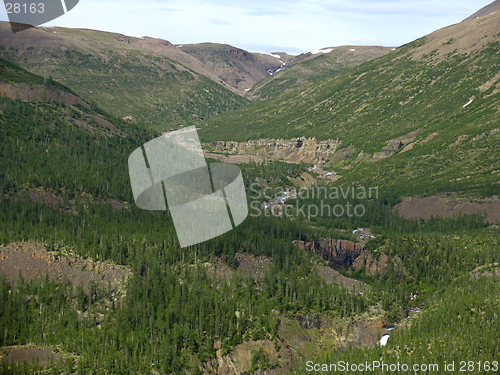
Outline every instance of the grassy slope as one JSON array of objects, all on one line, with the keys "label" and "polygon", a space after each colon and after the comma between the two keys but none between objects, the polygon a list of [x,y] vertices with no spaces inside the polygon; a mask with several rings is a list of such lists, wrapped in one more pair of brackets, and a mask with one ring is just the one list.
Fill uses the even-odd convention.
[{"label": "grassy slope", "polygon": [[280,67],[279,59],[265,54],[251,53],[238,48],[227,45],[212,43],[201,43],[199,44],[191,44],[179,46],[180,49],[188,54],[193,56],[202,62],[205,68],[211,71],[224,82],[230,86],[238,90],[239,94],[244,94],[246,89],[250,88],[257,82],[269,76],[268,70],[274,71]]},{"label": "grassy slope", "polygon": [[311,55],[303,59],[286,67],[279,72],[257,83],[248,93],[247,97],[254,100],[259,99],[266,99],[278,97],[286,93],[294,90],[315,79],[326,77],[341,73],[354,67],[362,63],[384,55],[390,52],[391,48],[383,47],[349,46],[334,47],[332,52],[322,54]]},{"label": "grassy slope", "polygon": [[151,125],[162,130],[169,130],[184,125],[197,124],[202,120],[221,112],[234,109],[248,102],[231,91],[209,72],[202,67],[200,62],[163,40],[148,38],[143,39],[128,37],[118,34],[86,30],[55,28],[35,28],[13,35],[7,23],[0,23],[0,56],[25,68],[43,77],[51,77],[69,87],[80,96],[89,102],[99,103],[100,107],[118,117],[132,116],[134,120]]},{"label": "grassy slope", "polygon": [[[0,328],[9,332],[1,338],[0,345],[56,345],[80,357],[77,364],[68,363],[69,373],[75,365],[82,374],[90,371],[148,373],[154,365],[163,373],[182,373],[189,366],[195,368],[208,357],[215,358],[214,340],[221,339],[225,351],[244,340],[272,338],[276,331],[271,311],[274,307],[293,310],[290,293],[283,297],[284,287],[279,287],[279,299],[269,288],[269,295],[257,290],[253,282],[239,275],[229,284],[221,280],[221,287],[214,287],[215,278],[208,276],[205,263],[195,269],[191,266],[216,255],[234,263],[234,250],[275,257],[269,281],[285,280],[285,275],[297,281],[290,289],[300,305],[310,307],[331,297],[332,311],[335,292],[347,305],[362,309],[365,303],[364,297],[353,297],[336,286],[321,285],[318,276],[309,270],[313,255],[295,250],[291,240],[317,231],[302,228],[299,223],[248,218],[246,226],[204,244],[197,252],[178,248],[172,220],[167,212],[150,212],[131,207],[116,211],[102,203],[111,198],[132,201],[126,160],[131,151],[153,135],[117,119],[107,118],[122,131],[121,136],[102,132],[91,118],[99,115],[89,107],[65,104],[62,93],[57,99],[29,102],[0,97],[0,216],[0,244],[16,241],[45,242],[53,250],[68,245],[80,255],[94,259],[112,260],[122,264],[133,264],[134,276],[127,287],[127,303],[109,308],[106,303],[111,300],[103,285],[99,285],[94,297],[84,295],[63,283],[49,282],[20,283],[19,289],[7,284],[0,274]],[[44,89],[44,79],[0,59],[0,81]],[[235,311],[241,311],[237,332],[233,331]],[[317,297],[306,290],[311,285],[326,298]],[[99,315],[107,320],[99,330],[95,318]],[[150,340],[147,331],[151,328],[155,333],[155,340]],[[0,368],[0,373],[10,373],[7,365]],[[292,265],[290,270],[280,270],[286,265]],[[196,320],[199,333],[192,329]],[[197,285],[195,290],[185,285]],[[28,299],[33,303],[21,304]],[[199,362],[190,365],[191,359]]]},{"label": "grassy slope", "polygon": [[[32,287],[17,293],[7,293],[7,287],[0,282],[2,306],[14,311],[15,323],[2,321],[10,330],[2,343],[21,344],[28,342],[58,344],[80,356],[78,364],[80,372],[149,372],[153,362],[161,372],[182,373],[186,369],[191,347],[205,348],[198,355],[215,357],[211,336],[206,339],[201,325],[210,323],[216,309],[209,304],[217,301],[226,317],[234,317],[234,310],[245,311],[251,306],[258,318],[267,319],[272,308],[282,308],[273,302],[272,291],[269,299],[251,288],[248,300],[225,297],[245,293],[246,286],[235,283],[220,289],[211,287],[212,280],[192,267],[178,267],[196,262],[195,257],[213,253],[227,255],[227,251],[261,251],[288,266],[281,271],[268,272],[269,280],[291,279],[295,288],[310,300],[299,300],[299,308],[292,307],[300,314],[317,313],[308,310],[318,298],[311,294],[324,288],[312,286],[316,275],[307,269],[309,262],[305,253],[296,258],[281,250],[291,251],[291,238],[299,238],[298,232],[287,229],[300,223],[278,220],[268,227],[253,220],[242,225],[235,231],[200,246],[199,252],[186,252],[187,262],[180,263],[181,253],[175,244],[172,224],[164,213],[130,212],[125,210],[118,213],[98,206],[81,207],[78,215],[59,212],[42,204],[1,201],[14,209],[3,209],[1,242],[25,239],[75,245],[82,254],[131,264],[135,273],[128,291],[127,309],[118,309],[111,313],[104,311],[105,322],[100,329],[94,329],[96,323],[91,315],[84,320],[75,313],[71,297],[48,299],[43,311],[28,294],[62,296],[60,285],[45,283],[50,290],[40,291]],[[334,357],[351,361],[381,359],[393,363],[402,357],[409,361],[439,361],[457,358],[486,360],[498,355],[498,325],[496,317],[498,309],[498,283],[496,279],[472,280],[472,284],[465,276],[476,266],[498,261],[498,233],[476,232],[472,240],[448,235],[416,235],[380,245],[380,251],[401,257],[410,273],[411,282],[405,287],[405,279],[380,283],[381,294],[392,295],[423,291],[412,288],[420,282],[432,284],[436,297],[416,300],[428,309],[409,331],[395,334],[386,349],[344,351]],[[79,191],[81,186],[94,197],[99,195],[130,199],[127,175],[120,172],[126,169],[126,158],[131,150],[144,141],[139,134],[126,138],[97,136],[72,124],[71,116],[76,114],[59,103],[28,104],[8,99],[1,99],[0,113],[3,169],[1,192],[7,193],[26,185],[46,186],[53,190]],[[5,62],[0,72],[0,80],[42,86],[43,79]],[[276,322],[249,322],[249,332],[261,332],[264,324],[272,334]],[[197,326],[201,338],[182,337],[182,326]],[[23,300],[25,308],[16,310],[16,306],[13,295]],[[181,278],[196,287],[195,292],[182,286]],[[121,122],[111,119],[122,131],[132,131]],[[408,344],[413,354],[400,353],[403,349],[402,344]],[[189,296],[181,300],[170,298],[174,287],[177,296]],[[172,336],[178,340],[180,350],[173,349]],[[345,305],[349,306],[361,301],[349,299]],[[184,313],[188,309],[199,312],[190,316]],[[436,284],[445,279],[442,291]],[[168,317],[151,312],[169,312]],[[395,283],[402,287],[392,294]],[[491,135],[476,142],[490,141]],[[232,324],[224,320],[221,328]],[[152,329],[156,339],[150,340]],[[226,339],[223,345],[232,346]],[[269,175],[276,175],[270,167]],[[325,310],[334,311],[329,305]]]},{"label": "grassy slope", "polygon": [[[342,171],[343,182],[362,182],[370,184],[396,186],[406,191],[421,192],[430,187],[435,190],[451,190],[442,184],[454,184],[458,178],[460,184],[473,184],[497,181],[500,167],[499,133],[493,131],[500,128],[498,117],[500,103],[499,80],[500,58],[499,49],[500,15],[496,14],[484,18],[452,26],[406,45],[387,55],[363,64],[342,74],[312,82],[295,91],[278,98],[250,104],[239,110],[211,119],[199,133],[203,141],[220,140],[244,141],[249,139],[270,138],[313,137],[320,139],[340,139],[345,150],[349,149],[350,157],[345,160],[332,160],[337,168],[348,165],[355,166],[348,171]],[[372,156],[384,150],[389,140],[408,135],[416,131],[414,148],[379,161]],[[427,138],[436,132],[434,139]]]}]

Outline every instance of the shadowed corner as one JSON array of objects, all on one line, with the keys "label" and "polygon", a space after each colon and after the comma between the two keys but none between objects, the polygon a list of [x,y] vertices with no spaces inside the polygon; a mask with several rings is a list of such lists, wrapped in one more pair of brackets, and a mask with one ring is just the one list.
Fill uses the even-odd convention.
[{"label": "shadowed corner", "polygon": [[35,27],[35,26],[28,24],[14,22],[10,22],[10,25],[12,30],[14,34],[31,28]]}]

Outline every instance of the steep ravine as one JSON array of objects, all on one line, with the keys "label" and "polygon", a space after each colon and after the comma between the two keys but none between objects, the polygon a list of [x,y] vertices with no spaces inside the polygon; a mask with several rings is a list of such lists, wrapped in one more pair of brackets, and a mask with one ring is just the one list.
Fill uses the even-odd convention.
[{"label": "steep ravine", "polygon": [[297,248],[313,252],[321,256],[333,270],[345,270],[353,266],[356,271],[364,267],[366,275],[384,275],[387,271],[389,262],[398,267],[402,267],[402,263],[401,259],[397,257],[391,258],[385,254],[381,254],[378,258],[368,251],[364,245],[350,241],[344,240],[327,239],[308,242],[298,241],[293,242]]}]

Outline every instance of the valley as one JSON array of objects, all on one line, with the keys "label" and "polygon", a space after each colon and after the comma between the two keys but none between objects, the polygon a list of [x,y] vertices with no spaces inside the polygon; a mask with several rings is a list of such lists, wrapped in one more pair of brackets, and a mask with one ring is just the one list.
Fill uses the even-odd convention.
[{"label": "valley", "polygon": [[[443,364],[465,360],[486,363],[493,369],[500,359],[500,174],[500,4],[498,0],[467,19],[398,47],[358,46],[327,47],[293,56],[283,52],[257,53],[218,43],[173,44],[165,40],[83,29],[39,27],[12,34],[8,23],[0,23],[0,354],[0,372],[7,374],[53,373],[60,374],[85,374],[89,373],[267,375],[309,373],[306,363],[370,362]],[[181,249],[171,209],[150,212],[135,206],[127,160],[134,150],[160,135],[195,124],[208,163],[234,163],[241,170],[249,211],[248,217],[232,230],[204,242]],[[472,370],[474,375],[496,371]]]}]

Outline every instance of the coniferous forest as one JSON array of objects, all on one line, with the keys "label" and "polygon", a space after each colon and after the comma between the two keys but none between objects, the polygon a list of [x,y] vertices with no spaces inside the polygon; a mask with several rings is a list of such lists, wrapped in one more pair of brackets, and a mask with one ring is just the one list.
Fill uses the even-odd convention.
[{"label": "coniferous forest", "polygon": [[[71,267],[81,273],[91,270],[103,279],[106,270],[116,266],[126,271],[118,286],[93,280],[87,283],[61,273],[56,277],[43,270],[35,275],[21,266],[14,278],[5,268],[0,274],[0,332],[1,374],[63,373],[74,374],[215,374],[247,344],[253,345],[244,374],[333,373],[331,364],[352,364],[348,370],[357,373],[380,373],[356,365],[376,362],[389,364],[383,373],[406,373],[390,364],[421,365],[419,373],[442,374],[451,362],[455,370],[472,374],[494,374],[500,372],[500,228],[484,214],[456,215],[447,218],[405,219],[393,208],[403,200],[405,184],[374,185],[378,194],[369,197],[347,196],[334,198],[337,206],[363,205],[363,215],[300,215],[300,207],[322,206],[321,197],[309,194],[288,199],[292,217],[261,208],[268,200],[261,192],[286,190],[312,165],[273,160],[240,164],[250,205],[262,209],[262,215],[249,215],[241,225],[223,235],[193,246],[180,249],[170,211],[144,211],[135,206],[128,171],[128,157],[133,150],[161,134],[157,129],[111,115],[94,103],[87,103],[68,88],[50,78],[36,76],[0,58],[0,84],[16,86],[22,97],[0,96],[0,250],[6,260],[13,244],[29,244],[46,253],[53,264],[75,262]],[[422,195],[439,192],[464,197],[472,190],[476,198],[499,198],[500,186],[489,177],[476,183],[429,181]],[[45,348],[54,355],[44,364],[38,360],[10,363],[4,348]],[[353,232],[359,228],[370,228],[366,239]],[[343,186],[342,178],[328,185],[318,181],[319,187]],[[390,336],[386,345],[378,344],[383,331]],[[370,328],[371,343],[358,330]],[[328,241],[340,244],[337,248],[320,248]],[[250,192],[260,188],[257,202],[251,200]],[[357,184],[346,178],[353,190]]]}]

